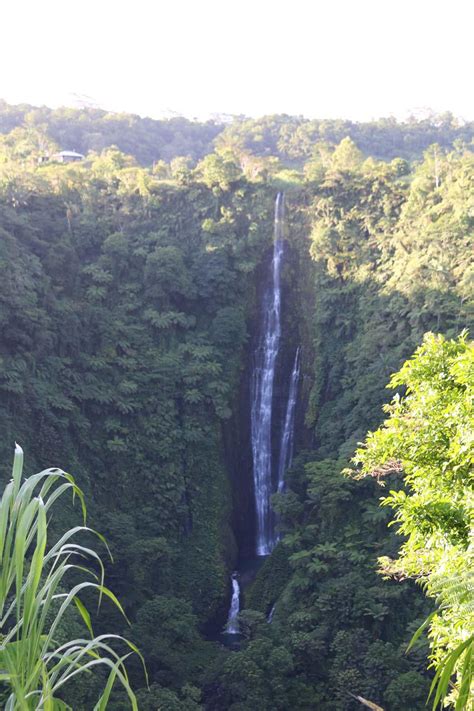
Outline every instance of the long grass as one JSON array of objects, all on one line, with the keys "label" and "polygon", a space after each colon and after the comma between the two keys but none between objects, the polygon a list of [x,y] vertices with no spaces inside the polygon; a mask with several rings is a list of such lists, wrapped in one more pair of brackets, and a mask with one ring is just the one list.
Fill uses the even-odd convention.
[{"label": "long grass", "polygon": [[[114,682],[120,683],[128,696],[132,709],[138,709],[135,696],[130,686],[124,662],[130,654],[136,653],[141,656],[135,645],[119,635],[107,634],[94,637],[90,614],[80,595],[91,590],[98,594],[98,604],[105,595],[124,614],[119,601],[104,584],[104,566],[101,558],[95,550],[78,542],[78,534],[86,532],[105,542],[102,536],[86,526],[86,509],[83,494],[70,474],[58,469],[48,469],[22,480],[23,450],[16,444],[12,476],[4,491],[0,504],[0,681],[8,690],[5,711],[57,711],[71,708],[60,698],[62,688],[77,675],[102,667],[108,670],[108,680],[93,711],[106,710]],[[48,549],[48,520],[52,506],[67,493],[81,502],[83,524],[69,529]],[[65,615],[70,608],[76,608],[84,623],[84,638],[74,639],[60,645],[56,640]],[[67,581],[72,571],[81,575],[81,581],[72,585]],[[120,654],[113,648],[118,645],[126,651]]]}]

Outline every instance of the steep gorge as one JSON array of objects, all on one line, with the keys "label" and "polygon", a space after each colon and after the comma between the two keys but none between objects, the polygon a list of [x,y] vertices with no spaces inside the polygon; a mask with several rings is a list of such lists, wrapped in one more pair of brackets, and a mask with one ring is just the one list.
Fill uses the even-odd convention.
[{"label": "steep gorge", "polygon": [[[395,164],[329,172],[324,179],[291,185],[237,178],[230,186],[154,181],[145,193],[126,170],[59,173],[49,184],[46,179],[13,180],[1,194],[0,313],[3,338],[0,345],[0,446],[6,473],[13,439],[24,446],[30,471],[55,464],[73,472],[87,494],[92,522],[110,541],[115,563],[108,567],[109,584],[121,598],[132,621],[132,637],[145,651],[153,681],[184,699],[186,684],[201,688],[206,709],[221,709],[262,698],[262,709],[278,708],[275,693],[289,709],[296,698],[301,708],[352,709],[342,696],[334,703],[332,691],[345,685],[382,701],[397,674],[412,674],[414,709],[423,697],[425,680],[415,662],[406,662],[400,650],[423,604],[410,586],[384,583],[374,574],[376,555],[397,547],[376,504],[379,494],[372,482],[357,485],[339,476],[356,441],[381,420],[385,381],[430,328],[452,335],[468,324],[466,283],[459,277],[470,257],[463,236],[469,218],[459,191],[470,157],[452,157],[440,189],[421,168],[411,183]],[[295,459],[274,506],[283,535],[245,592],[245,645],[231,656],[199,634],[215,637],[227,620],[231,598],[231,575],[241,561],[255,558],[256,525],[251,444],[251,374],[261,329],[261,308],[273,258],[274,199],[283,187],[286,192],[285,236],[281,274],[281,340],[274,366],[271,454],[278,463],[297,348],[301,349],[299,392],[295,415]],[[270,679],[268,688],[244,679],[248,664],[256,672],[252,679]],[[436,243],[438,234],[450,234],[449,250]],[[386,659],[372,676],[368,671],[372,660]],[[419,205],[429,219],[416,219]],[[274,491],[281,477],[274,468]],[[277,659],[269,669],[265,659]]]}]

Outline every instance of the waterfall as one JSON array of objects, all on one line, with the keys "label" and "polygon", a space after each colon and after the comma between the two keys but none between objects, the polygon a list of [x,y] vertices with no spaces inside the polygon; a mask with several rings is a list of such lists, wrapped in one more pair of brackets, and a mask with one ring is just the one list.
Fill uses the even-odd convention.
[{"label": "waterfall", "polygon": [[296,350],[294,364],[291,376],[289,392],[285,417],[281,440],[279,457],[278,472],[278,491],[283,492],[285,483],[284,476],[286,471],[291,465],[293,457],[294,433],[294,421],[297,396],[298,383],[300,371],[300,346]]},{"label": "waterfall", "polygon": [[267,623],[272,623],[274,614],[275,612],[276,604],[274,604],[271,609],[269,614],[267,618]]},{"label": "waterfall", "polygon": [[256,551],[258,556],[269,555],[273,547],[273,517],[270,505],[270,498],[272,493],[272,462],[271,439],[273,390],[275,371],[275,365],[280,343],[281,330],[280,315],[281,289],[280,282],[283,247],[283,233],[284,199],[282,193],[278,193],[275,204],[274,240],[272,266],[272,281],[265,291],[263,299],[263,311],[261,339],[256,351],[251,388],[251,432],[254,486],[257,519],[256,542]]},{"label": "waterfall", "polygon": [[232,587],[232,594],[231,605],[229,611],[228,618],[225,630],[228,634],[239,634],[239,626],[237,618],[240,608],[240,587],[237,578],[237,573],[235,572],[231,575]]}]

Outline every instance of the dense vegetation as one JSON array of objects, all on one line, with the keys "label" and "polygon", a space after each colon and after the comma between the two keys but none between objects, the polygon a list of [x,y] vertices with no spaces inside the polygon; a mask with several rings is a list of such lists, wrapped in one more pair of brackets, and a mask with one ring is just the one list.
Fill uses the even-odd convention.
[{"label": "dense vegetation", "polygon": [[[28,469],[55,465],[72,472],[87,497],[92,525],[107,536],[115,561],[107,567],[107,584],[118,595],[132,624],[129,630],[112,609],[104,608],[93,629],[121,632],[138,644],[146,658],[151,687],[147,692],[141,666],[132,662],[129,670],[141,709],[147,710],[288,709],[354,710],[361,707],[351,694],[360,695],[390,710],[423,709],[430,684],[426,671],[427,644],[420,639],[410,655],[404,653],[411,637],[430,609],[413,581],[386,582],[376,572],[378,556],[396,557],[400,542],[388,525],[390,510],[378,506],[380,491],[372,478],[357,482],[340,476],[358,442],[381,423],[386,382],[431,330],[453,338],[468,325],[473,293],[472,232],[474,212],[472,126],[460,126],[450,117],[438,122],[369,125],[305,121],[288,117],[236,122],[227,127],[108,116],[102,112],[2,107],[0,177],[0,462],[8,462],[13,441],[18,440],[29,454]],[[213,640],[227,613],[230,575],[242,546],[238,511],[245,479],[235,464],[245,446],[246,390],[262,270],[269,259],[275,191],[286,189],[289,256],[283,275],[285,300],[284,327],[294,342],[302,343],[303,371],[298,418],[297,451],[286,494],[274,497],[285,536],[245,593],[242,647],[232,652]],[[36,158],[57,148],[74,148],[89,154],[81,165],[37,164]],[[90,683],[73,690],[74,710],[89,710],[97,689]],[[59,529],[70,522],[70,511],[64,508],[54,523]],[[118,709],[126,702],[117,696],[111,707]],[[265,620],[276,602],[273,623]]]},{"label": "dense vegetation", "polygon": [[231,149],[253,165],[255,157],[266,158],[275,163],[276,159],[286,166],[301,167],[313,157],[337,145],[346,137],[350,137],[365,155],[384,160],[399,158],[410,160],[419,159],[429,146],[436,144],[449,151],[457,144],[470,144],[474,137],[474,123],[460,121],[448,113],[440,115],[432,114],[419,119],[412,117],[402,122],[392,117],[370,122],[354,122],[347,120],[313,120],[281,114],[255,119],[240,117],[218,116],[205,122],[192,121],[183,117],[155,120],[130,114],[116,114],[93,108],[74,109],[68,108],[52,109],[27,105],[10,105],[0,99],[0,131],[3,147],[13,152],[18,159],[49,154],[59,149],[73,149],[85,154],[90,151],[99,152],[115,144],[122,152],[132,156],[143,166],[150,166],[159,161],[169,162],[175,157],[186,157],[194,164],[212,151],[214,144]]},{"label": "dense vegetation", "polygon": [[[0,664],[4,686],[0,692],[6,711],[42,709],[64,711],[65,705],[60,697],[64,687],[80,674],[90,673],[98,667],[108,670],[108,680],[97,701],[96,711],[105,709],[115,680],[122,684],[134,709],[138,709],[135,696],[129,685],[124,660],[137,649],[124,639],[111,634],[94,637],[89,612],[81,599],[85,593],[94,591],[99,599],[108,598],[121,610],[120,604],[103,582],[104,565],[94,549],[83,545],[78,535],[86,533],[101,537],[83,524],[61,532],[61,538],[51,546],[48,537],[49,519],[56,503],[68,493],[80,499],[84,518],[87,511],[82,492],[76,485],[72,476],[58,469],[49,469],[23,479],[23,450],[16,444],[12,475],[0,502],[0,559],[2,564],[0,582],[0,611],[4,632],[0,640]],[[75,605],[90,635],[59,641],[59,636],[67,630],[66,617]],[[101,573],[97,576],[91,565],[84,566],[84,560],[98,564]],[[71,585],[71,573],[79,573],[81,580]],[[112,647],[121,642],[127,651],[119,653]]]},{"label": "dense vegetation", "polygon": [[[396,562],[387,557],[380,558],[383,571],[391,577],[417,577],[431,596],[438,598],[440,605],[431,622],[430,630],[432,657],[437,670],[434,685],[438,687],[434,702],[435,709],[439,697],[450,695],[456,700],[456,709],[472,708],[474,700],[472,652],[474,647],[474,616],[472,526],[474,503],[472,482],[474,457],[473,436],[474,412],[474,342],[466,343],[466,335],[462,334],[456,341],[429,334],[415,354],[391,380],[392,387],[406,387],[406,395],[402,398],[397,394],[386,409],[390,416],[377,432],[369,434],[364,448],[358,450],[354,461],[361,467],[356,476],[375,476],[382,484],[386,474],[399,470],[404,474],[404,487],[397,491],[392,490],[381,503],[395,510],[400,533],[407,537]],[[450,686],[449,681],[453,671],[457,672],[456,684]]]},{"label": "dense vegetation", "polygon": [[78,109],[65,108],[54,110],[25,105],[11,106],[0,100],[0,133],[4,134],[4,145],[11,147],[19,158],[25,158],[31,154],[46,155],[58,149],[71,149],[84,153],[91,151],[99,152],[112,145],[116,145],[122,152],[134,156],[139,163],[148,166],[161,159],[168,161],[177,156],[188,156],[195,162],[210,152],[213,139],[223,128],[213,121],[205,123],[194,122],[179,116],[166,120],[152,120],[134,115],[109,113],[99,109]]}]

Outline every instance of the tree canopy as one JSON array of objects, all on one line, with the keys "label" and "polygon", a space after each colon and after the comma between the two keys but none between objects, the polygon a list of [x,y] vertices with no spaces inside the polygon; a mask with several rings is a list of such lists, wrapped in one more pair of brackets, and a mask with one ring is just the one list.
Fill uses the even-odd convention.
[{"label": "tree canopy", "polygon": [[415,354],[390,381],[390,386],[405,389],[405,395],[397,395],[385,409],[389,416],[380,429],[368,435],[364,448],[358,450],[354,461],[360,468],[360,476],[373,476],[383,484],[386,475],[398,471],[403,475],[403,488],[390,491],[381,504],[394,510],[399,532],[406,538],[396,559],[380,558],[381,569],[386,575],[396,577],[413,577],[420,580],[427,594],[440,600],[440,606],[430,623],[431,656],[436,667],[443,667],[447,654],[469,641],[470,645],[460,653],[451,672],[457,671],[458,679],[452,695],[465,697],[460,708],[471,708],[474,702],[473,671],[470,659],[474,645],[473,545],[474,497],[473,465],[474,461],[474,343],[464,334],[456,340],[447,340],[441,336],[427,335]]},{"label": "tree canopy", "polygon": [[[105,566],[110,589],[118,595],[131,622],[130,631],[116,612],[104,608],[97,631],[116,629],[143,650],[150,676],[149,691],[136,659],[126,668],[141,708],[189,710],[306,709],[358,711],[359,696],[392,711],[422,710],[430,687],[427,642],[420,636],[407,656],[404,651],[433,605],[409,576],[428,539],[434,559],[429,591],[445,611],[432,620],[434,661],[442,663],[463,635],[461,608],[448,612],[448,585],[437,593],[436,554],[443,539],[454,557],[467,555],[467,516],[471,507],[465,470],[467,413],[460,399],[469,386],[459,380],[468,346],[458,335],[472,323],[473,129],[449,116],[399,123],[391,119],[364,124],[283,116],[235,120],[227,126],[176,119],[158,122],[94,110],[54,110],[0,105],[0,462],[7,462],[12,442],[20,440],[37,470],[53,464],[71,472],[89,502],[90,525],[105,533],[114,559]],[[273,497],[281,539],[270,557],[243,574],[239,651],[220,645],[230,600],[232,572],[252,555],[254,519],[249,424],[249,391],[263,295],[271,264],[275,194],[284,189],[286,202],[281,289],[281,346],[276,364],[274,445],[277,449],[296,347],[301,349],[301,373],[295,417],[295,460],[285,479],[285,491]],[[399,377],[398,417],[409,427],[411,403],[420,415],[419,433],[399,430],[400,460],[413,481],[424,466],[433,482],[421,492],[420,509],[410,508],[415,492],[400,483],[400,464],[383,479],[397,493],[395,512],[412,513],[420,527],[412,555],[409,529],[406,555],[390,522],[391,506],[379,507],[380,490],[373,476],[356,481],[340,475],[369,429],[376,432],[384,417],[385,384],[422,343],[425,332],[434,333],[412,363],[423,363],[423,378],[414,381],[417,366],[405,366]],[[93,709],[99,684],[90,680],[74,688],[77,711]],[[43,159],[59,148],[77,148],[86,158],[72,165]],[[375,571],[378,557],[388,556],[399,575],[387,582]],[[69,525],[70,509],[59,506],[51,524],[53,536]],[[432,390],[427,384],[441,362],[447,378]],[[422,408],[429,402],[434,424],[422,428]],[[111,704],[118,711],[126,708],[126,700],[114,689]],[[437,486],[436,471],[444,466],[451,485]],[[384,467],[382,437],[372,464]]]}]

